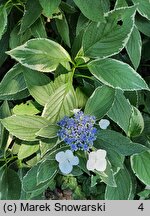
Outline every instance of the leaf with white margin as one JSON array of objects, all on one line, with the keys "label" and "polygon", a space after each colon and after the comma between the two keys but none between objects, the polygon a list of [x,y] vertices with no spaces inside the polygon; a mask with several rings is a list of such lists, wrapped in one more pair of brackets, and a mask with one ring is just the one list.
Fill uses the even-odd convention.
[{"label": "leaf with white margin", "polygon": [[132,156],[131,157],[131,165],[132,169],[137,177],[145,184],[148,185],[150,185],[150,173],[149,169],[150,159],[150,151],[146,151],[139,154],[136,154]]},{"label": "leaf with white margin", "polygon": [[142,42],[141,36],[139,31],[138,30],[136,26],[135,26],[130,37],[126,46],[126,49],[132,63],[135,69],[137,69],[140,63],[141,58]]},{"label": "leaf with white margin", "polygon": [[[101,4],[100,0],[74,0],[75,3],[79,8],[84,15],[86,17],[91,20],[95,22],[104,21],[104,12],[102,2]],[[92,7],[92,11],[91,9]],[[93,12],[94,10],[94,14]]]},{"label": "leaf with white margin", "polygon": [[93,58],[104,58],[109,57],[118,53],[124,48],[132,32],[134,25],[134,18],[136,9],[136,5],[131,7],[126,7],[113,10],[105,14],[105,16],[106,22],[101,22],[97,23],[95,22],[91,22],[86,29],[83,36],[83,49],[86,57],[87,56]]},{"label": "leaf with white margin", "polygon": [[130,122],[128,130],[128,136],[132,137],[139,136],[142,132],[144,129],[144,120],[141,113],[136,107],[132,106],[132,114],[130,120]]},{"label": "leaf with white margin", "polygon": [[42,38],[37,38],[39,39],[33,39],[29,40],[23,45],[17,47],[7,52],[6,53],[19,62],[26,67],[30,68],[31,69],[43,72],[50,72],[55,70],[59,64],[65,64],[65,63],[70,61],[71,63],[71,59],[67,51],[59,44],[51,40]]},{"label": "leaf with white margin", "polygon": [[34,141],[37,140],[36,136],[35,134],[43,127],[47,125],[48,125],[48,121],[44,118],[40,116],[21,115],[14,115],[9,117],[8,117],[1,120],[1,122],[8,131],[13,135],[22,140],[30,141]]},{"label": "leaf with white margin", "polygon": [[114,101],[113,105],[110,110],[109,110],[107,114],[110,119],[111,119],[117,124],[124,130],[126,134],[128,134],[128,130],[130,122],[130,120],[132,112],[132,107],[130,103],[126,98],[121,90],[116,90],[115,100]]},{"label": "leaf with white margin", "polygon": [[149,20],[150,20],[150,0],[132,0],[134,4],[137,4],[138,6],[137,11],[138,9],[138,11],[141,15]]},{"label": "leaf with white margin", "polygon": [[108,58],[109,59],[99,60],[100,59],[92,61],[88,64],[88,67],[91,73],[99,80],[106,85],[117,89],[128,90],[140,90],[144,89],[149,90],[149,88],[144,80],[132,67],[127,64],[120,61],[114,59]]},{"label": "leaf with white margin", "polygon": [[131,177],[127,169],[120,169],[118,173],[116,173],[115,178],[117,186],[118,187],[113,187],[107,186],[106,188],[105,195],[105,199],[108,200],[129,200],[130,198],[130,197],[132,190],[132,182]]},{"label": "leaf with white margin", "polygon": [[53,92],[49,98],[49,100],[45,105],[42,115],[44,117],[48,119],[50,123],[55,123],[62,119],[63,117],[67,115],[68,116],[72,115],[72,113],[71,111],[76,108],[77,108],[77,101],[75,92],[73,86],[68,83],[61,85],[60,87]]},{"label": "leaf with white margin", "polygon": [[85,107],[84,113],[89,115],[93,115],[98,119],[102,118],[108,111],[111,108],[114,101],[115,95],[115,91],[114,89],[104,85],[102,86],[95,89],[95,90],[89,99],[88,99],[86,104]]}]

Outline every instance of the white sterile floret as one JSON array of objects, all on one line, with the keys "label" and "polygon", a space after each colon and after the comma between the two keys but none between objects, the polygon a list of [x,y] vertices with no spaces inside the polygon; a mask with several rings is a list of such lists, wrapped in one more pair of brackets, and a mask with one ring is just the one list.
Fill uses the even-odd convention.
[{"label": "white sterile floret", "polygon": [[105,171],[107,165],[106,156],[106,151],[104,150],[99,149],[99,150],[92,152],[89,153],[89,158],[87,162],[87,169],[93,171],[95,170],[103,172],[104,171]]},{"label": "white sterile floret", "polygon": [[101,129],[108,129],[106,128],[110,125],[110,121],[106,119],[102,119],[99,121],[99,125]]}]

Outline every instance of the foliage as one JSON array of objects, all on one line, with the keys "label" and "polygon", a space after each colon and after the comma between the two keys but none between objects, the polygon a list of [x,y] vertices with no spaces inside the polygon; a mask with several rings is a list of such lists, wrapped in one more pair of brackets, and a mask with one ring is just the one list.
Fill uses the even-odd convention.
[{"label": "foliage", "polygon": [[57,188],[63,190],[72,190],[72,199],[97,199],[118,200],[149,199],[150,195],[149,189],[150,181],[149,167],[150,161],[150,77],[148,73],[150,62],[150,54],[149,50],[150,40],[150,1],[128,0],[85,0],[0,0],[0,18],[1,22],[0,29],[0,98],[0,199],[43,199],[43,193],[49,188],[52,192]]}]

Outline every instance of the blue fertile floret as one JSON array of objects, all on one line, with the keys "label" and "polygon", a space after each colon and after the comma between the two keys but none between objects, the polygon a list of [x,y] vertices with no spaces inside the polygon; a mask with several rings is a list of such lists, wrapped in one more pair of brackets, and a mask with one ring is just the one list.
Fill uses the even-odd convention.
[{"label": "blue fertile floret", "polygon": [[94,126],[95,122],[95,116],[83,115],[85,114],[81,111],[79,111],[72,117],[70,118],[66,116],[61,120],[58,123],[58,124],[61,128],[58,132],[58,137],[71,147],[72,152],[73,151],[80,150],[88,151],[90,147],[92,147],[94,139],[95,141],[96,139],[96,134],[97,130]]}]

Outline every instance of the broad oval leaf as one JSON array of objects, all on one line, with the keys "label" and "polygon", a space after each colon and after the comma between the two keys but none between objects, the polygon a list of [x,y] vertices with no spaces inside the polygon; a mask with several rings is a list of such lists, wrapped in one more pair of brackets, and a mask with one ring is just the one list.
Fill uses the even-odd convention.
[{"label": "broad oval leaf", "polygon": [[83,36],[83,48],[85,55],[86,56],[94,58],[98,57],[101,58],[105,58],[116,54],[120,52],[125,46],[132,32],[134,24],[134,17],[136,9],[136,8],[137,7],[133,6],[132,7],[128,7],[114,10],[109,12],[105,15],[105,18],[106,22],[101,22],[97,23],[93,22],[88,26]]},{"label": "broad oval leaf", "polygon": [[59,126],[55,125],[51,125],[53,124],[49,125],[40,129],[36,134],[38,136],[45,138],[51,138],[49,139],[54,138],[57,136],[57,131],[58,133]]},{"label": "broad oval leaf", "polygon": [[0,99],[8,99],[12,96],[23,91],[27,89],[27,88],[23,75],[23,71],[27,70],[26,69],[26,68],[19,64],[17,64],[8,71],[0,83]]},{"label": "broad oval leaf", "polygon": [[138,8],[137,9],[140,14],[144,17],[150,20],[150,1],[148,0],[132,0],[134,4],[137,4]]},{"label": "broad oval leaf", "polygon": [[128,131],[129,125],[132,112],[132,107],[129,101],[126,99],[121,90],[116,90],[115,99],[113,104],[111,108],[108,112],[107,114],[109,118],[110,118],[122,128],[125,132],[127,135]]},{"label": "broad oval leaf", "polygon": [[104,85],[103,86],[96,88],[96,89],[91,96],[87,101],[84,112],[86,114],[93,115],[98,119],[99,119],[105,115],[111,107],[113,103],[115,95],[115,90],[112,88],[108,87]]},{"label": "broad oval leaf", "polygon": [[120,169],[118,173],[115,176],[117,187],[113,187],[107,186],[106,188],[105,195],[105,199],[108,200],[129,200],[130,198],[130,197],[132,190],[132,182],[129,172],[128,173],[127,169]]},{"label": "broad oval leaf", "polygon": [[124,136],[118,132],[110,130],[106,129],[108,130],[100,130],[97,134],[97,138],[95,142],[94,141],[94,146],[99,149],[103,149],[107,151],[107,149],[111,149],[122,155],[127,156],[146,151],[148,148],[141,144],[132,142],[129,138]]},{"label": "broad oval leaf", "polygon": [[132,67],[127,64],[114,59],[109,59],[99,60],[100,59],[92,61],[88,64],[88,67],[91,73],[99,80],[104,84],[117,89],[128,90],[139,90],[144,89],[149,90],[149,88],[146,83],[143,79]]},{"label": "broad oval leaf", "polygon": [[137,177],[146,185],[150,185],[150,174],[149,170],[150,158],[150,151],[145,151],[145,152],[135,155],[134,154],[131,158],[131,165],[134,172]]},{"label": "broad oval leaf", "polygon": [[7,16],[6,7],[2,5],[0,7],[0,18],[1,22],[0,29],[0,38],[1,40],[3,33],[4,35],[5,28],[7,24]]},{"label": "broad oval leaf", "polygon": [[132,107],[132,114],[130,120],[130,122],[128,130],[128,136],[132,137],[139,136],[142,132],[144,128],[144,121],[142,115],[139,110],[135,107]]},{"label": "broad oval leaf", "polygon": [[23,182],[22,180],[23,185],[23,189],[25,192],[32,193],[37,193],[39,194],[46,190],[47,186],[48,188],[48,184],[50,184],[50,183],[49,179],[47,182],[42,183],[38,185],[37,184],[37,174],[40,164],[39,162],[38,164],[32,167],[26,174],[23,178]]},{"label": "broad oval leaf", "polygon": [[47,125],[48,125],[48,121],[44,118],[39,116],[19,115],[14,115],[10,117],[8,117],[6,118],[1,120],[1,122],[8,131],[13,135],[22,140],[30,141],[34,141],[37,140],[35,133],[37,132],[43,127]]},{"label": "broad oval leaf", "polygon": [[135,69],[137,69],[140,63],[141,58],[141,54],[142,44],[141,36],[136,26],[135,26],[130,37],[126,46],[126,49],[132,63]]},{"label": "broad oval leaf", "polygon": [[35,100],[40,104],[44,106],[47,102],[49,100],[49,96],[52,94],[53,90],[51,83],[51,81],[48,76],[47,76],[44,74],[37,71],[34,71],[29,69],[23,72],[26,84],[30,93]]},{"label": "broad oval leaf", "polygon": [[[104,12],[101,1],[99,0],[74,0],[75,3],[79,8],[84,15],[85,16],[89,19],[96,22],[103,21],[104,21]],[[92,11],[91,9],[92,7]],[[94,10],[94,14],[93,12]]]},{"label": "broad oval leaf", "polygon": [[48,119],[50,123],[55,123],[60,120],[65,116],[69,116],[73,114],[71,111],[76,108],[77,108],[77,101],[75,92],[72,85],[68,84],[64,84],[54,91],[54,92],[49,98],[49,102],[45,105],[42,116]]},{"label": "broad oval leaf", "polygon": [[47,181],[48,180],[50,181],[54,176],[57,172],[58,166],[57,162],[54,160],[46,160],[42,162],[39,167],[37,173],[37,185],[38,185]]},{"label": "broad oval leaf", "polygon": [[18,159],[21,160],[28,157],[39,150],[39,143],[37,142],[35,143],[21,143],[21,145],[19,149],[18,155]]},{"label": "broad oval leaf", "polygon": [[67,52],[62,46],[55,42],[51,40],[42,38],[37,38],[39,39],[33,39],[29,40],[23,45],[17,47],[7,52],[11,57],[15,59],[23,65],[31,69],[36,70],[43,72],[50,72],[55,70],[59,64],[62,64],[66,62],[71,61],[69,54]]}]

